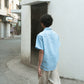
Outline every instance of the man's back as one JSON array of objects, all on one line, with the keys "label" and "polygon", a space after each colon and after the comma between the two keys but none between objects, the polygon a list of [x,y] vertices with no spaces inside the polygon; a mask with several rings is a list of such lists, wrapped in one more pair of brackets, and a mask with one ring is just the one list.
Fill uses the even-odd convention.
[{"label": "man's back", "polygon": [[58,61],[59,55],[59,44],[60,46],[59,38],[55,31],[54,32],[51,28],[47,27],[42,31],[42,32],[37,35],[36,46],[36,48],[44,50],[44,54],[43,59],[41,66],[41,70],[42,69],[46,71],[51,71],[55,69]]}]

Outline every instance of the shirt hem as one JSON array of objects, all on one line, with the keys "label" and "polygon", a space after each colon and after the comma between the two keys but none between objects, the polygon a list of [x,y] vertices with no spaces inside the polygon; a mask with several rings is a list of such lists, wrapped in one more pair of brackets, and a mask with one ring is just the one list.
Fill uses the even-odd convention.
[{"label": "shirt hem", "polygon": [[36,49],[43,50],[42,48],[36,47],[35,46]]},{"label": "shirt hem", "polygon": [[46,69],[41,66],[40,68],[45,71],[52,71],[56,69],[56,67],[52,69],[47,69],[49,68]]}]

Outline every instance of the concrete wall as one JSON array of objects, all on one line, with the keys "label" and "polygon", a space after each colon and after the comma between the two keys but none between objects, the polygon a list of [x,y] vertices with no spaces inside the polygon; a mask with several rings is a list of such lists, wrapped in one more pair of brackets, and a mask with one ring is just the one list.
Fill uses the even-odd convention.
[{"label": "concrete wall", "polygon": [[[51,2],[49,4],[48,9],[48,13],[52,15],[54,19],[54,24],[53,22],[52,28],[59,34],[61,43],[60,54],[59,68],[60,75],[64,77],[77,79],[84,80],[84,52],[83,54],[84,48],[84,35],[83,31],[84,33],[84,27],[83,29],[84,25],[84,0],[51,0]],[[21,46],[22,60],[23,60],[27,62],[29,57],[30,57],[30,28],[31,28],[30,23],[31,22],[29,16],[30,18],[30,15],[31,11],[27,9],[30,9],[26,7],[28,7],[28,5],[24,6],[23,5],[22,12],[22,37],[21,42],[22,40]]]},{"label": "concrete wall", "polygon": [[4,0],[1,0],[1,5],[0,14],[3,15],[7,15],[7,10],[4,5],[5,1],[4,3]]},{"label": "concrete wall", "polygon": [[[12,12],[11,10],[17,10],[17,5],[19,5],[19,0],[9,0],[9,13],[12,17],[14,17],[15,19],[18,19],[18,15]],[[16,5],[16,4],[18,4]],[[13,1],[13,2],[12,2]]]},{"label": "concrete wall", "polygon": [[84,0],[52,0],[52,1],[49,5],[49,14],[53,14],[52,15],[54,18],[54,23],[52,27],[55,31],[59,34],[61,43],[60,54],[59,68],[60,75],[64,77],[77,79],[84,80]]},{"label": "concrete wall", "polygon": [[30,63],[30,59],[31,49],[31,10],[30,6],[26,6],[26,5],[22,7],[22,15],[21,20],[22,18],[22,25],[21,38],[21,58],[23,63],[28,64]]}]

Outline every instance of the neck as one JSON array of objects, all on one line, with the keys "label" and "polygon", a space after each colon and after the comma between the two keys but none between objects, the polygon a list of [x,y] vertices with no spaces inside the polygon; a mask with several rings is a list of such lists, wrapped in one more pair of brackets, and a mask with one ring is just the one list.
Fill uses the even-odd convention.
[{"label": "neck", "polygon": [[47,28],[45,27],[44,25],[43,29]]}]

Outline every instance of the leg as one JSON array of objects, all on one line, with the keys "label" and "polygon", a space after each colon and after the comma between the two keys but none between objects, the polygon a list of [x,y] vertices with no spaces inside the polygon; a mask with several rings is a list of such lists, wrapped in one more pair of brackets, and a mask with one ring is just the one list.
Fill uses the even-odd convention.
[{"label": "leg", "polygon": [[55,70],[50,72],[49,80],[49,84],[61,84],[59,76],[57,69]]}]

